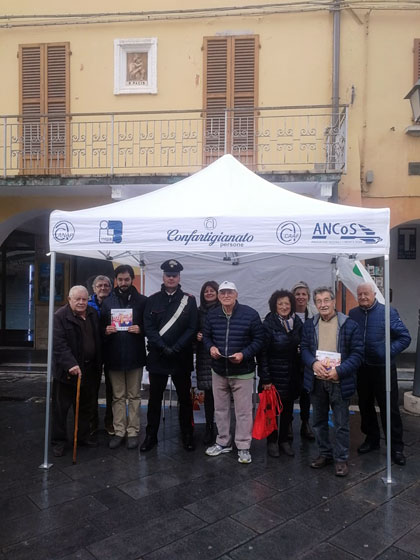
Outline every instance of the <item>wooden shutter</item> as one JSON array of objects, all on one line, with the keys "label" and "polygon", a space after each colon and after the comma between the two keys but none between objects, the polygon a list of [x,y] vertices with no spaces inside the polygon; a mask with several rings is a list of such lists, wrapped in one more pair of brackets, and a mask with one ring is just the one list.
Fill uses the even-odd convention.
[{"label": "wooden shutter", "polygon": [[22,144],[21,149],[22,159],[20,167],[27,172],[39,173],[41,166],[41,153],[42,149],[41,132],[41,115],[43,107],[42,102],[43,95],[42,66],[42,45],[27,45],[19,47],[20,79],[20,114],[22,115],[21,132],[20,136]]},{"label": "wooden shutter", "polygon": [[21,170],[25,173],[56,173],[61,172],[68,167],[69,121],[65,114],[69,112],[69,43],[52,43],[48,44],[22,45],[19,48],[20,74],[20,98],[22,157]]},{"label": "wooden shutter", "polygon": [[254,109],[257,105],[257,82],[258,36],[233,36],[229,37],[204,37],[204,98],[205,120],[204,143],[204,163],[209,163],[225,153],[232,153],[246,163],[252,163],[255,152],[255,113]]},{"label": "wooden shutter", "polygon": [[420,78],[420,39],[414,39],[414,69],[413,84],[417,82]]}]

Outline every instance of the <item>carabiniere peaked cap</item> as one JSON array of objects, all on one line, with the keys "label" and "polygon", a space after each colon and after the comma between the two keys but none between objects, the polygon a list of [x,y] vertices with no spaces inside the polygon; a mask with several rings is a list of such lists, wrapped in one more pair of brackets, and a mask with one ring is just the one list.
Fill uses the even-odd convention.
[{"label": "carabiniere peaked cap", "polygon": [[161,267],[160,268],[166,273],[177,273],[182,272],[183,268],[182,264],[178,261],[174,259],[169,259],[162,263]]}]

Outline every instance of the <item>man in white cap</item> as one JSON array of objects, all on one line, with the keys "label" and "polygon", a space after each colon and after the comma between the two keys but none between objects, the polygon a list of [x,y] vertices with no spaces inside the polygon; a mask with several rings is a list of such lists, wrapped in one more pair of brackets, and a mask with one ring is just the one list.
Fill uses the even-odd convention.
[{"label": "man in white cap", "polygon": [[219,285],[218,298],[222,306],[211,310],[208,314],[203,333],[203,341],[212,358],[212,381],[215,409],[215,416],[218,432],[215,444],[206,450],[206,455],[215,456],[232,451],[230,428],[231,418],[231,397],[233,397],[236,420],[236,424],[234,441],[238,450],[238,461],[244,464],[251,463],[250,447],[252,438],[253,417],[252,412],[252,399],[255,370],[255,357],[263,347],[264,333],[261,321],[257,311],[246,305],[239,304],[237,300],[238,292],[234,282],[224,281]]}]

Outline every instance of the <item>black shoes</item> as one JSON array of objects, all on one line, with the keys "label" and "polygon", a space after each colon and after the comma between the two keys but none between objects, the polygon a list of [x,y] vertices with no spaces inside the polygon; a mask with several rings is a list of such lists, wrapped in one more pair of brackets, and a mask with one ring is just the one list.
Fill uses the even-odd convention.
[{"label": "black shoes", "polygon": [[139,444],[139,440],[138,436],[128,436],[127,439],[127,449],[135,449],[137,448]]},{"label": "black shoes", "polygon": [[124,438],[121,436],[120,436],[114,435],[109,442],[109,447],[110,449],[114,449],[118,448],[121,444]]},{"label": "black shoes", "polygon": [[52,447],[52,452],[54,457],[61,457],[65,455],[65,447],[62,445],[56,445]]},{"label": "black shoes", "polygon": [[402,466],[404,466],[406,463],[406,458],[402,451],[398,451],[390,453],[395,464]]},{"label": "black shoes", "polygon": [[183,441],[183,446],[185,450],[189,451],[193,451],[195,450],[195,446],[192,434],[185,434],[182,439]]},{"label": "black shoes", "polygon": [[274,457],[276,458],[280,456],[279,447],[278,443],[276,442],[268,442],[267,445],[267,452],[269,456]]},{"label": "black shoes", "polygon": [[315,469],[319,469],[331,464],[334,462],[332,457],[327,457],[322,455],[317,458],[311,462],[310,466]]},{"label": "black shoes", "polygon": [[379,450],[380,446],[379,442],[374,443],[366,439],[360,446],[357,450],[359,454],[365,454],[375,450]]},{"label": "black shoes", "polygon": [[302,421],[300,432],[301,437],[311,441],[315,440],[315,436],[310,425],[308,421]]},{"label": "black shoes", "polygon": [[278,447],[279,445],[279,450],[285,454],[290,457],[293,457],[295,454],[289,442],[287,441],[285,442],[279,442]]},{"label": "black shoes", "polygon": [[146,435],[146,436],[140,448],[141,453],[142,452],[147,452],[154,448],[157,445],[158,441],[156,436],[154,436]]}]

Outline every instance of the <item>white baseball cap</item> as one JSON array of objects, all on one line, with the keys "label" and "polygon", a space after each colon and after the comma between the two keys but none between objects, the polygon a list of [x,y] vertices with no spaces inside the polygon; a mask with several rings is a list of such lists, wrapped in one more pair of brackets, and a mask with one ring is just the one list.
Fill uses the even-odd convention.
[{"label": "white baseball cap", "polygon": [[219,292],[223,290],[233,290],[237,292],[237,290],[236,286],[233,282],[229,281],[223,281],[220,285],[218,290]]}]

